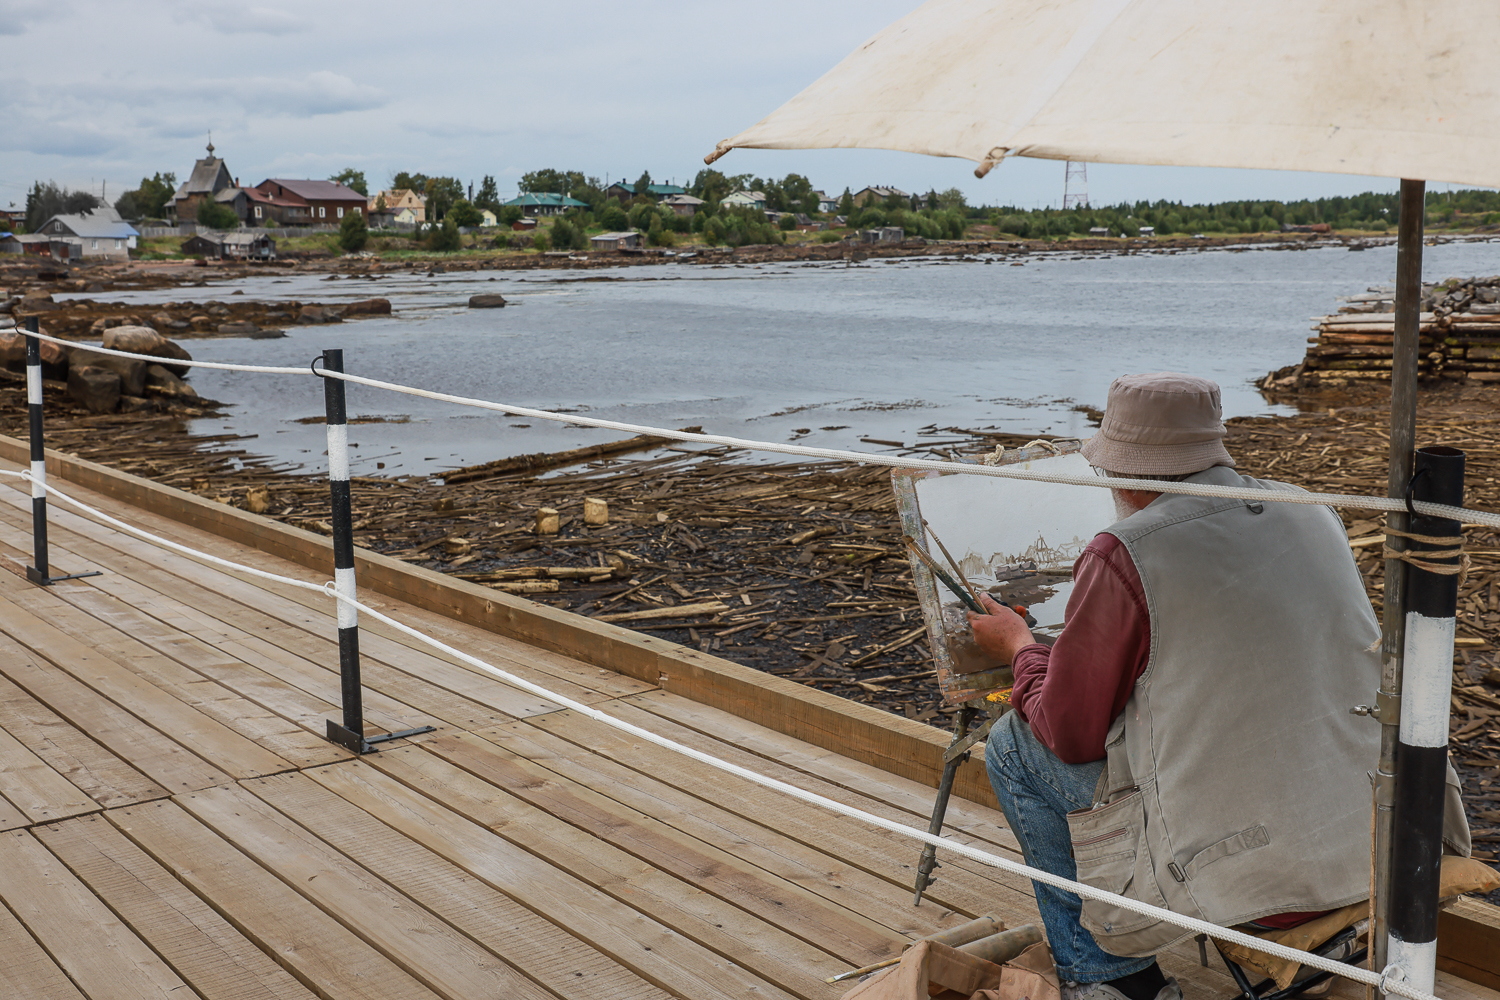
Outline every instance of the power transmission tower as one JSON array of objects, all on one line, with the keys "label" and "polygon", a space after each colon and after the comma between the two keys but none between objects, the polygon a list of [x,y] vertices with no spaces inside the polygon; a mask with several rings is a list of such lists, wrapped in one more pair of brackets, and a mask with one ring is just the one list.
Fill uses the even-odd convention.
[{"label": "power transmission tower", "polygon": [[1089,198],[1087,192],[1087,186],[1086,163],[1082,162],[1066,161],[1065,188],[1063,207],[1064,211],[1079,207],[1089,207]]}]

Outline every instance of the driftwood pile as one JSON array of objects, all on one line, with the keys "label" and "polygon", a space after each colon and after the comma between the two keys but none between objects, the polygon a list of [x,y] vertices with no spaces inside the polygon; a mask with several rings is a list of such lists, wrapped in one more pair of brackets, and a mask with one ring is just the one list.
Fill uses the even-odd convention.
[{"label": "driftwood pile", "polygon": [[[1500,276],[1483,278],[1451,279],[1440,284],[1424,286],[1419,325],[1419,370],[1421,378],[1488,383],[1500,382]],[[1345,298],[1338,314],[1317,318],[1303,363],[1267,375],[1258,385],[1269,390],[1346,384],[1351,380],[1389,380],[1392,366],[1394,319],[1394,288],[1376,286],[1366,293]]]}]

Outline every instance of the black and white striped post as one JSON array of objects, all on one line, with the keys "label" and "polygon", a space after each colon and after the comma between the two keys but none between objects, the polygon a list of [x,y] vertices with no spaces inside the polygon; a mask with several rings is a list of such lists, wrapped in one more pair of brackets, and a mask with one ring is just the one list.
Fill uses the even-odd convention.
[{"label": "black and white striped post", "polygon": [[[346,396],[344,380],[324,376],[324,381],[335,583],[335,588],[340,597],[356,598],[356,585],[348,445]],[[327,719],[327,739],[357,754],[372,752],[377,743],[433,731],[431,726],[372,736],[364,735],[357,608],[343,599],[337,605],[342,701],[342,724]],[[329,349],[322,353],[323,372],[344,372],[342,349]],[[314,371],[320,374],[314,361]]]},{"label": "black and white striped post", "polygon": [[[1405,984],[1430,994],[1434,988],[1439,887],[1456,609],[1462,551],[1461,522],[1412,512],[1406,550],[1404,673],[1395,761],[1395,788],[1386,961],[1403,969]],[[1465,454],[1453,448],[1433,447],[1417,450],[1408,498],[1456,506],[1462,505]]]},{"label": "black and white striped post", "polygon": [[[50,562],[48,549],[45,451],[43,431],[43,384],[39,340],[34,336],[26,336],[26,368],[29,428],[30,465],[34,546],[33,565],[27,567],[26,574],[29,581],[45,586],[64,580],[77,579],[101,575],[98,571],[55,577],[50,576]],[[33,316],[26,319],[25,327],[28,334],[39,334],[38,319]]]}]

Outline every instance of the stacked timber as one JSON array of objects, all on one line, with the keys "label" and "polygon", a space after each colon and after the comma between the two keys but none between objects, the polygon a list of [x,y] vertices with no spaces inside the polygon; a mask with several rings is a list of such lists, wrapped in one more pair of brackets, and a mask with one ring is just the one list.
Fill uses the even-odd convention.
[{"label": "stacked timber", "polygon": [[[1478,382],[1500,382],[1500,276],[1484,278],[1453,279],[1424,287],[1419,318],[1419,377]],[[1392,367],[1394,325],[1394,290],[1388,287],[1376,287],[1363,294],[1344,298],[1338,313],[1315,318],[1303,363],[1273,372],[1257,383],[1263,390],[1344,385],[1355,379],[1389,380]]]}]

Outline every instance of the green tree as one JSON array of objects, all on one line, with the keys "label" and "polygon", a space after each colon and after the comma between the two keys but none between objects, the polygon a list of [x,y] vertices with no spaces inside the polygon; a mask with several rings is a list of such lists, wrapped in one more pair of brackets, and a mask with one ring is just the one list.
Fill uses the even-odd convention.
[{"label": "green tree", "polygon": [[626,230],[630,223],[625,211],[612,198],[610,203],[603,208],[599,216],[600,224],[608,231],[616,232]]},{"label": "green tree", "polygon": [[550,242],[552,247],[557,250],[571,250],[575,251],[588,249],[589,244],[587,236],[582,226],[573,223],[566,219],[560,218],[553,223],[550,233]]},{"label": "green tree", "polygon": [[482,180],[479,192],[474,199],[475,206],[481,209],[486,209],[494,213],[498,216],[502,206],[499,198],[497,186],[494,178],[489,175],[485,175]]},{"label": "green tree", "polygon": [[710,203],[717,203],[734,190],[728,177],[717,170],[709,168],[699,171],[689,189],[689,193]]},{"label": "green tree", "polygon": [[355,253],[364,249],[369,237],[369,232],[367,222],[362,212],[351,212],[346,214],[340,224],[340,230],[338,238],[339,245],[345,252]]},{"label": "green tree", "polygon": [[846,218],[854,213],[855,207],[850,189],[846,187],[843,192],[838,201],[837,210],[837,214],[845,216]]},{"label": "green tree", "polygon": [[359,193],[368,197],[368,187],[364,173],[351,167],[348,167],[328,179],[344,185]]},{"label": "green tree", "polygon": [[173,199],[177,184],[175,174],[158,172],[152,178],[143,178],[136,189],[125,192],[115,204],[116,210],[126,219],[157,218],[164,216],[167,206]]},{"label": "green tree", "polygon": [[34,182],[33,188],[28,194],[26,205],[26,227],[28,232],[36,233],[48,219],[57,214],[75,214],[91,210],[99,206],[99,200],[88,192],[68,190],[50,182]]},{"label": "green tree", "polygon": [[448,213],[447,217],[452,218],[455,224],[460,227],[476,227],[483,221],[480,211],[475,205],[464,199],[458,199],[452,206]]},{"label": "green tree", "polygon": [[653,183],[649,171],[643,171],[642,175],[637,179],[633,187],[634,193],[639,196],[648,194],[648,186]]},{"label": "green tree", "polygon": [[426,199],[428,219],[433,222],[442,221],[456,202],[464,198],[464,189],[461,181],[451,177],[432,177],[427,179],[423,193]]},{"label": "green tree", "polygon": [[797,225],[797,219],[793,213],[788,212],[782,215],[779,219],[777,224],[780,231],[790,231],[795,229]]},{"label": "green tree", "polygon": [[519,221],[524,217],[523,210],[518,206],[501,206],[497,213],[497,219],[500,225],[505,226],[510,226]]},{"label": "green tree", "polygon": [[196,219],[198,223],[211,229],[220,230],[237,229],[240,224],[240,219],[231,207],[204,198],[198,205]]},{"label": "green tree", "polygon": [[410,190],[420,196],[425,192],[429,178],[423,173],[410,173],[403,171],[395,174],[390,183],[391,190]]},{"label": "green tree", "polygon": [[461,249],[462,242],[458,227],[450,215],[442,220],[441,224],[429,227],[428,246],[431,250],[441,252],[451,252]]}]

